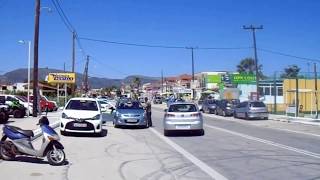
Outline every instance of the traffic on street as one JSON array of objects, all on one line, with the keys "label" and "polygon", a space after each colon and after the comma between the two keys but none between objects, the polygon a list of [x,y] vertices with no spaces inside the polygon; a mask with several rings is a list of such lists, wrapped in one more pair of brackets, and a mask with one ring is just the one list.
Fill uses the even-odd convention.
[{"label": "traffic on street", "polygon": [[281,1],[271,0],[265,1],[244,0],[232,1],[204,0],[200,1],[184,0],[141,1],[123,0],[94,1],[84,0],[0,0],[0,112],[0,180],[202,180],[320,180],[320,122],[319,59],[320,25],[317,21],[320,17],[320,1]]}]

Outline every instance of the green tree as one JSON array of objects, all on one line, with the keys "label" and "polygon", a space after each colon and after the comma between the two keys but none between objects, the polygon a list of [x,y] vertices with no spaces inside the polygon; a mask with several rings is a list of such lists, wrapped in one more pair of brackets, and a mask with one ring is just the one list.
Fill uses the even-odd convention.
[{"label": "green tree", "polygon": [[[255,74],[256,69],[255,64],[255,60],[252,58],[245,58],[244,60],[243,58],[237,66],[237,70],[240,74],[241,73]],[[260,79],[264,79],[266,77],[263,74],[262,70],[263,66],[261,65],[262,64],[258,65],[258,71],[259,77]]]},{"label": "green tree", "polygon": [[297,65],[290,65],[284,69],[284,72],[285,73],[281,74],[281,78],[294,78],[298,77],[298,75],[300,71],[301,67],[300,69]]}]

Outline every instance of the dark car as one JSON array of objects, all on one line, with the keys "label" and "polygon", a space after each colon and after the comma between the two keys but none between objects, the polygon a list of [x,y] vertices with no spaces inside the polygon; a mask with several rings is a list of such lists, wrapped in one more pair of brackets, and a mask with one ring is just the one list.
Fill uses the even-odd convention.
[{"label": "dark car", "polygon": [[202,105],[202,109],[204,113],[215,113],[217,105],[217,100],[213,99],[207,99],[203,101]]},{"label": "dark car", "polygon": [[228,116],[232,116],[235,108],[240,102],[238,99],[234,99],[230,100],[221,100],[217,101],[217,105],[215,113],[217,114],[215,115]]}]

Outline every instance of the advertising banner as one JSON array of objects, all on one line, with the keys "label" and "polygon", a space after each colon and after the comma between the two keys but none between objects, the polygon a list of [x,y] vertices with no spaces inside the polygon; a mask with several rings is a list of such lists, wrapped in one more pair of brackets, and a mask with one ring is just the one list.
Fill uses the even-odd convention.
[{"label": "advertising banner", "polygon": [[75,73],[49,73],[48,78],[48,83],[52,83],[59,84],[57,83],[66,84],[73,84],[75,83],[75,79],[76,77]]},{"label": "advertising banner", "polygon": [[206,81],[208,82],[206,83],[221,83],[221,75],[207,75]]},{"label": "advertising banner", "polygon": [[231,82],[234,84],[251,84],[256,82],[256,76],[253,74],[231,74]]}]

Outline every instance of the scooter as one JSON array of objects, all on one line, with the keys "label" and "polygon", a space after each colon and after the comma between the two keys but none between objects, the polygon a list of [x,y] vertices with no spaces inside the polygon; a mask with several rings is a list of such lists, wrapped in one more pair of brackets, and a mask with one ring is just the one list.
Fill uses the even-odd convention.
[{"label": "scooter", "polygon": [[14,160],[16,156],[20,155],[24,155],[38,157],[46,157],[50,165],[58,166],[65,164],[66,158],[63,145],[59,142],[60,138],[58,134],[49,126],[49,122],[46,116],[40,117],[39,124],[41,128],[43,136],[41,148],[39,150],[35,150],[31,142],[34,135],[33,130],[24,130],[14,126],[5,125],[3,128],[3,132],[4,136],[2,138],[0,142],[0,156],[5,160]]}]

